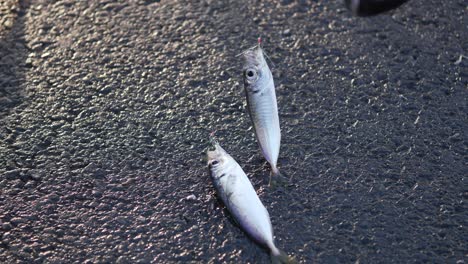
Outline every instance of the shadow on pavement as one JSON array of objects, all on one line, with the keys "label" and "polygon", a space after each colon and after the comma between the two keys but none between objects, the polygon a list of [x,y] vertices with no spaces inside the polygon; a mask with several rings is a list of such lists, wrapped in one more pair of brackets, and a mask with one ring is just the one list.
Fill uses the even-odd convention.
[{"label": "shadow on pavement", "polygon": [[24,95],[23,87],[27,65],[26,60],[28,55],[28,51],[25,44],[25,17],[26,11],[29,5],[29,1],[13,0],[8,0],[0,2],[0,118],[6,116],[10,110],[21,102]]}]

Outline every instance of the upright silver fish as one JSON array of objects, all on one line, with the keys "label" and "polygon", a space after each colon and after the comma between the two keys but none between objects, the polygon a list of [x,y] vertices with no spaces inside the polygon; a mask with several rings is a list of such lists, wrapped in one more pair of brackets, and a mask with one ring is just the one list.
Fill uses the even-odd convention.
[{"label": "upright silver fish", "polygon": [[241,227],[253,240],[269,249],[272,263],[295,263],[295,260],[291,258],[285,253],[277,248],[274,243],[273,232],[270,219],[269,214],[257,195],[251,183],[243,170],[237,162],[213,139],[212,142],[215,149],[207,152],[208,162],[212,180],[217,190],[219,196],[235,219]]},{"label": "upright silver fish", "polygon": [[259,44],[255,47],[244,52],[243,78],[249,112],[254,128],[256,137],[263,155],[270,165],[272,170],[272,178],[270,178],[270,185],[275,175],[279,176],[279,171],[277,167],[277,161],[279,153],[281,137],[277,103],[273,78],[270,70],[264,57],[262,48],[260,46],[260,39]]}]

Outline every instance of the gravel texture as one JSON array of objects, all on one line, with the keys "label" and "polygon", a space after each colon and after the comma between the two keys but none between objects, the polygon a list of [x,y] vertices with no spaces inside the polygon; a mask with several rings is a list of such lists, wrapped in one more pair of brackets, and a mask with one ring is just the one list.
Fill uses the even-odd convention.
[{"label": "gravel texture", "polygon": [[[125,1],[29,1],[2,0],[0,9],[0,263],[170,263],[191,261],[205,263],[269,263],[267,251],[252,242],[240,231],[216,197],[204,161],[209,132],[216,129],[219,141],[245,169],[270,213],[278,246],[304,263],[464,263],[468,260],[467,202],[468,59],[455,64],[460,55],[468,54],[468,21],[466,1],[413,0],[393,12],[370,18],[355,18],[345,9],[342,1],[200,1],[196,2],[135,0]],[[271,190],[267,187],[269,170],[257,147],[246,109],[241,77],[241,51],[255,44],[258,36],[264,38],[264,47],[272,62],[276,84],[283,139],[278,168],[292,177],[292,187]]]}]

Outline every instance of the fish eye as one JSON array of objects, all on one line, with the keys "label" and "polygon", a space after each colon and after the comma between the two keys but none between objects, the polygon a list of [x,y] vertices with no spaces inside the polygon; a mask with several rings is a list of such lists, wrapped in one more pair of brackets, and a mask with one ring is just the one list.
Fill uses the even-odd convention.
[{"label": "fish eye", "polygon": [[247,69],[245,72],[245,76],[249,79],[253,79],[257,74],[257,72],[253,69]]}]

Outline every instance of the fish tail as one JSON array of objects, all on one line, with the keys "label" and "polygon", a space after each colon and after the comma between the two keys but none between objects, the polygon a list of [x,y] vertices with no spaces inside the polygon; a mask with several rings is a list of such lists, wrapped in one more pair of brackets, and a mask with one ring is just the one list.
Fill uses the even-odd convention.
[{"label": "fish tail", "polygon": [[294,264],[299,263],[294,259],[296,258],[288,256],[285,252],[279,249],[276,249],[271,251],[271,256],[270,254],[272,264]]},{"label": "fish tail", "polygon": [[284,173],[280,172],[278,168],[276,166],[272,165],[271,168],[272,169],[270,175],[270,181],[269,183],[270,187],[274,187],[280,185],[288,185],[290,179],[286,178]]}]

